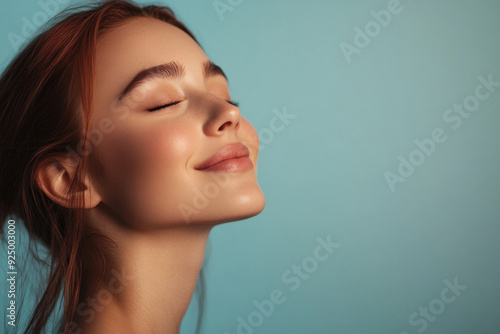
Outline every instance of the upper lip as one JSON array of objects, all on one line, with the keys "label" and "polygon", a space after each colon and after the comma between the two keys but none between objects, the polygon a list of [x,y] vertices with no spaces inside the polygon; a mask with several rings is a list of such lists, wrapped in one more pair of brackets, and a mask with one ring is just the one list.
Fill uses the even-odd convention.
[{"label": "upper lip", "polygon": [[218,151],[206,160],[194,167],[199,170],[208,168],[220,162],[225,160],[238,158],[243,157],[249,157],[249,151],[247,147],[241,143],[234,143],[224,147]]}]

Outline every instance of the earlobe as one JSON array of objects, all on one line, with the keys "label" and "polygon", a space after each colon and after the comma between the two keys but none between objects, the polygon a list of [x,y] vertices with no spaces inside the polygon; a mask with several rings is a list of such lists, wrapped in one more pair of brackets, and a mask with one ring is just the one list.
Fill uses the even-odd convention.
[{"label": "earlobe", "polygon": [[77,184],[71,189],[72,180],[75,175],[77,166],[69,160],[59,159],[44,163],[39,166],[36,175],[36,181],[38,186],[46,196],[59,205],[68,208],[77,208],[81,206],[81,203],[74,202],[79,196],[83,196],[84,200],[84,208],[89,209],[98,205],[101,201],[101,197],[92,183],[89,177],[85,174],[85,179]]}]

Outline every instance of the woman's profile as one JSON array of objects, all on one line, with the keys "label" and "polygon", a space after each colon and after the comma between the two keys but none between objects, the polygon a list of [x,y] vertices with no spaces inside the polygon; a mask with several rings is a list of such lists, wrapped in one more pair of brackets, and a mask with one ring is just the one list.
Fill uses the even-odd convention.
[{"label": "woman's profile", "polygon": [[51,256],[50,276],[27,329],[28,333],[42,333],[62,293],[64,308],[61,329],[62,333],[177,333],[192,296],[203,261],[206,242],[211,230],[216,224],[243,219],[256,215],[264,209],[265,200],[256,179],[257,156],[259,149],[258,136],[254,129],[241,115],[237,104],[231,100],[227,79],[222,69],[209,59],[192,34],[167,7],[155,6],[139,7],[131,2],[117,0],[74,9],[30,42],[8,66],[0,78],[0,220],[4,225],[8,217],[15,216],[23,221],[31,238],[46,246]]}]

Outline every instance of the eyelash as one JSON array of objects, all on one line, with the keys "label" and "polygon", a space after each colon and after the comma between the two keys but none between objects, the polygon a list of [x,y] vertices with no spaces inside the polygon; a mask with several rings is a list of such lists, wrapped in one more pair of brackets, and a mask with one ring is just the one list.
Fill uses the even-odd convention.
[{"label": "eyelash", "polygon": [[[149,112],[153,112],[166,108],[173,106],[183,101],[176,101],[163,105],[152,108],[146,110]],[[239,107],[239,103],[233,100],[228,100],[226,102],[236,107]]]},{"label": "eyelash", "polygon": [[159,106],[149,109],[146,110],[149,112],[153,112],[166,108],[173,106],[181,102],[182,101],[176,101],[163,105]]}]

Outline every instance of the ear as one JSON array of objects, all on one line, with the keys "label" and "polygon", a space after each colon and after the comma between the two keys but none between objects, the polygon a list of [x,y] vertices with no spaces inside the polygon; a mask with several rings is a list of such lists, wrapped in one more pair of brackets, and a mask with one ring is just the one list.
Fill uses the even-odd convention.
[{"label": "ear", "polygon": [[56,158],[56,162],[52,158],[50,162],[42,163],[38,169],[36,175],[36,181],[39,188],[54,202],[66,208],[77,208],[79,204],[72,204],[72,199],[80,194],[84,196],[85,203],[84,209],[89,209],[98,205],[102,199],[89,177],[85,174],[85,180],[76,185],[70,192],[70,185],[76,171],[77,165],[68,158]]}]

